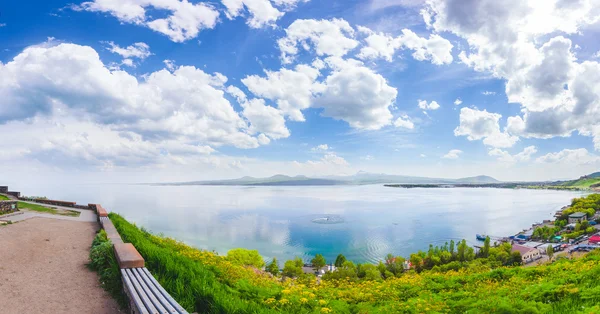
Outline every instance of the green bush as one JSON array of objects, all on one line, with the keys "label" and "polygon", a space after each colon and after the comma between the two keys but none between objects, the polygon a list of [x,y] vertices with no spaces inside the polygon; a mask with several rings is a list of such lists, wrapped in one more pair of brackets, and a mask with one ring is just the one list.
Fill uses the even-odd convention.
[{"label": "green bush", "polygon": [[121,307],[123,309],[127,309],[128,305],[127,298],[123,291],[120,270],[114,254],[113,246],[110,240],[108,240],[106,232],[102,229],[93,240],[89,255],[90,263],[87,265],[98,273],[101,285],[105,290],[111,294]]}]

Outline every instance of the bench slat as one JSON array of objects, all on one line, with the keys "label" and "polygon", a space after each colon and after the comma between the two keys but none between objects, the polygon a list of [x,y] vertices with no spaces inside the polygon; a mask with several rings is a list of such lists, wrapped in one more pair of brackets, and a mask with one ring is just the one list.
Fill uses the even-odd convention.
[{"label": "bench slat", "polygon": [[145,307],[136,290],[131,280],[129,275],[126,271],[125,269],[121,269],[122,278],[130,298],[133,302],[138,310],[141,314],[149,314],[149,313],[145,308]]},{"label": "bench slat", "polygon": [[153,289],[150,288],[143,279],[138,272],[139,268],[132,268],[131,270],[140,285],[152,303],[152,304],[156,309],[159,313],[166,314],[170,313],[169,312],[169,311],[165,309],[158,299],[157,301],[157,299]]},{"label": "bench slat", "polygon": [[161,290],[158,290],[153,282],[154,277],[153,279],[148,278],[148,275],[144,272],[142,268],[135,268],[134,271],[136,273],[140,276],[145,283],[148,288],[149,289],[150,289],[156,298],[165,309],[168,313],[179,313],[164,297],[160,291]]},{"label": "bench slat", "polygon": [[155,286],[161,293],[164,297],[178,312],[182,314],[188,314],[188,312],[182,307],[171,297],[169,293],[165,291],[163,287],[159,284],[149,271],[145,267],[141,270],[146,273],[148,277],[152,282]]},{"label": "bench slat", "polygon": [[149,313],[153,314],[157,314],[159,313],[156,309],[151,302],[135,276],[132,272],[131,269],[125,269],[125,270],[128,274],[134,287],[141,299],[145,308]]}]

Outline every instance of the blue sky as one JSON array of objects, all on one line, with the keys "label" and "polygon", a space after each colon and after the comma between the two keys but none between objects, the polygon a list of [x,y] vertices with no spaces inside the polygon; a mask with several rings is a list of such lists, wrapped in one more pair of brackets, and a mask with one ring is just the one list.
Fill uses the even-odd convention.
[{"label": "blue sky", "polygon": [[172,0],[96,0],[87,2],[41,1],[34,3],[4,3],[0,17],[0,134],[7,134],[0,157],[0,171],[11,181],[39,178],[76,177],[88,181],[114,181],[125,182],[230,178],[245,175],[266,176],[278,173],[314,175],[347,174],[363,171],[442,177],[459,177],[486,174],[505,180],[538,180],[576,177],[598,169],[600,162],[600,41],[600,6],[592,0],[513,1],[405,0],[325,1],[305,0],[227,0],[207,2]]}]

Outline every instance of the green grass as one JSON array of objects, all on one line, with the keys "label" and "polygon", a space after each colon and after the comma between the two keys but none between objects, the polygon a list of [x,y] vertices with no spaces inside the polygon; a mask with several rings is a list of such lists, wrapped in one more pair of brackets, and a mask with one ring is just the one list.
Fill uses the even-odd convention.
[{"label": "green grass", "polygon": [[[146,266],[168,292],[188,311],[202,313],[329,313],[345,313],[349,314],[372,313],[600,313],[600,251],[594,252],[581,259],[558,261],[553,264],[533,267],[503,267],[491,270],[488,266],[475,262],[462,270],[445,272],[425,271],[418,274],[411,271],[389,279],[376,281],[362,280],[323,281],[318,285],[298,281],[287,284],[270,282],[256,273],[257,283],[252,285],[253,279],[247,276],[237,276],[243,268],[234,265],[214,263],[215,258],[206,257],[212,253],[196,250],[198,258],[194,258],[194,249],[163,237],[153,235],[128,222],[120,216],[111,212],[110,217],[125,242],[131,242],[146,260]],[[327,311],[314,304],[322,301],[327,305]],[[268,282],[261,286],[260,280]],[[300,300],[315,293],[306,300]]]},{"label": "green grass", "polygon": [[112,244],[104,230],[101,230],[94,239],[91,247],[89,256],[90,262],[88,265],[89,268],[98,272],[100,284],[108,293],[110,293],[120,306],[127,312],[128,306],[127,298],[123,290],[119,266],[114,255]]},{"label": "green grass", "polygon": [[7,196],[3,195],[0,195],[0,201],[6,200],[10,200]]},{"label": "green grass", "polygon": [[66,216],[77,217],[81,214],[77,211],[71,210],[59,210],[52,208],[46,207],[41,205],[28,203],[19,201],[18,204],[18,208],[21,209],[27,209],[38,212]]},{"label": "green grass", "polygon": [[562,185],[567,186],[583,188],[588,188],[592,185],[599,183],[600,183],[600,178],[584,178],[586,179],[581,179],[567,182]]}]

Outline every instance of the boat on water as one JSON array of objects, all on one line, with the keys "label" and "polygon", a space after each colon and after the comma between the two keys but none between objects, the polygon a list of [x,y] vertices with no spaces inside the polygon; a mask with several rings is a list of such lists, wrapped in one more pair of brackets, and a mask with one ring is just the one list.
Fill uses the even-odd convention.
[{"label": "boat on water", "polygon": [[480,241],[485,241],[485,240],[487,236],[488,235],[480,234],[476,234],[476,239]]}]

